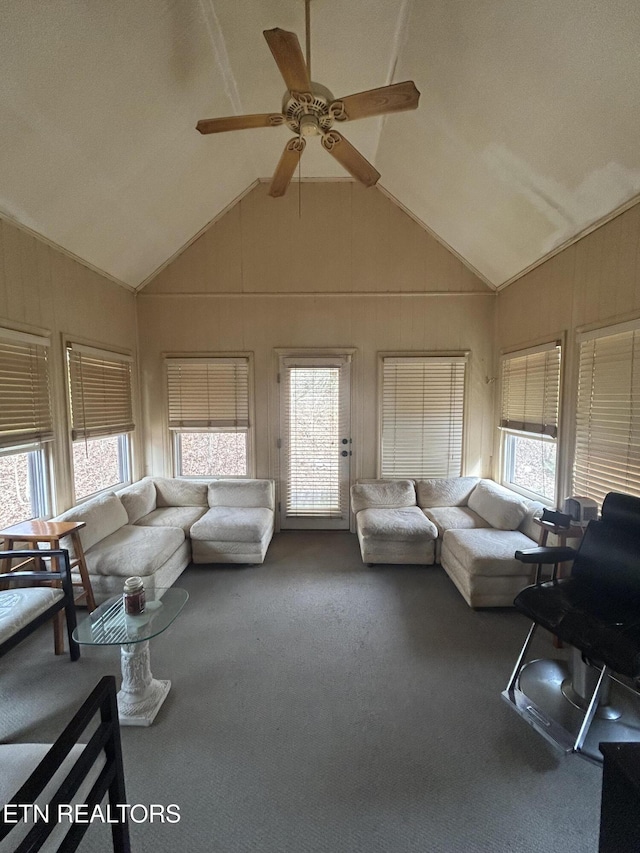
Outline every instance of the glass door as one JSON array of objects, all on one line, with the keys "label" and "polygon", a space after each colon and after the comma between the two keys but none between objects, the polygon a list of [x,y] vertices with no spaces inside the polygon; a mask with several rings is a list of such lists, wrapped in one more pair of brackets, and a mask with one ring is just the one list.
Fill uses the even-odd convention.
[{"label": "glass door", "polygon": [[281,482],[280,512],[282,529],[303,528],[349,529],[349,484],[352,447],[350,432],[350,355],[325,357],[280,357],[281,416],[280,460]]}]

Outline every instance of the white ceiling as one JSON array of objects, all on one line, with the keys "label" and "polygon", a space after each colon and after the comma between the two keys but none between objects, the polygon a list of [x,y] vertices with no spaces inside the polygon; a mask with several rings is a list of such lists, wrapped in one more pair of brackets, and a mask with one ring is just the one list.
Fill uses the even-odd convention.
[{"label": "white ceiling", "polygon": [[[339,129],[382,173],[380,185],[483,278],[497,288],[640,196],[640,5],[637,0],[387,0],[312,0],[312,77],[339,96],[413,78],[422,95],[418,110],[346,124]],[[0,214],[29,228],[123,283],[138,287],[258,179],[271,175],[290,132],[279,126],[203,137],[193,129],[198,118],[279,110],[285,88],[261,31],[276,26],[297,32],[304,50],[304,1],[297,0],[3,0],[0,41]],[[302,160],[302,178],[343,178],[341,167],[312,138]]]}]

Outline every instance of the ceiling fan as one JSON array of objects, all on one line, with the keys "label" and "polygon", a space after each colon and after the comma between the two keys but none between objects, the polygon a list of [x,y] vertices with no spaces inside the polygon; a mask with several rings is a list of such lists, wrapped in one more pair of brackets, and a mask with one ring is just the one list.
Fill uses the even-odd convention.
[{"label": "ceiling fan", "polygon": [[286,124],[296,135],[287,142],[270,184],[269,195],[279,197],[285,194],[305,147],[307,137],[319,135],[322,146],[355,178],[366,186],[373,186],[378,180],[381,174],[332,126],[337,123],[417,108],[420,94],[412,80],[354,94],[336,99],[326,87],[311,81],[310,64],[309,0],[305,0],[306,20],[306,62],[295,33],[276,28],[262,31],[287,87],[280,113],[241,115],[199,120],[195,128],[202,134],[207,134],[262,127],[274,127]]}]

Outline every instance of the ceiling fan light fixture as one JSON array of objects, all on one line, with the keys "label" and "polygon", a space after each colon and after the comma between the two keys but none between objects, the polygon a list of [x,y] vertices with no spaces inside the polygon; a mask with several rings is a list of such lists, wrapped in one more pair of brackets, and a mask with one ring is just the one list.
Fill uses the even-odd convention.
[{"label": "ceiling fan light fixture", "polygon": [[300,135],[307,137],[310,136],[318,135],[320,132],[319,122],[317,116],[306,114],[300,118],[299,129]]},{"label": "ceiling fan light fixture", "polygon": [[306,60],[296,34],[277,28],[262,31],[287,88],[283,99],[281,114],[263,114],[206,119],[198,122],[196,128],[202,134],[217,133],[248,128],[276,126],[284,123],[296,135],[286,145],[271,182],[269,194],[275,198],[284,195],[298,163],[308,137],[320,135],[322,147],[358,181],[368,187],[376,183],[381,174],[339,133],[333,129],[334,122],[344,122],[417,108],[420,94],[412,80],[393,84],[335,99],[327,88],[311,80],[310,67],[310,0],[305,0]]}]

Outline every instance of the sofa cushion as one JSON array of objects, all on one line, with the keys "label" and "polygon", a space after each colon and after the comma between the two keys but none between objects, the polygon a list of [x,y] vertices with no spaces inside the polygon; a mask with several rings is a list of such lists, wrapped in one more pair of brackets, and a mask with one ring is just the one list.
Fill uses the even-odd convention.
[{"label": "sofa cushion", "polygon": [[208,506],[213,507],[238,507],[247,508],[251,507],[266,508],[270,510],[274,510],[274,486],[272,480],[262,479],[221,479],[212,481],[208,485]]},{"label": "sofa cushion", "polygon": [[236,542],[259,542],[273,525],[273,511],[265,507],[247,507],[219,506],[208,510],[202,518],[195,522],[191,529],[191,540],[200,540]]},{"label": "sofa cushion", "polygon": [[118,576],[124,578],[134,575],[143,577],[153,574],[169,559],[185,540],[185,534],[181,528],[165,527],[146,527],[134,525],[125,525],[85,552],[87,566],[90,574]]},{"label": "sofa cushion", "polygon": [[523,520],[520,524],[518,529],[535,541],[538,542],[540,538],[541,528],[534,524],[534,518],[539,518],[542,514],[544,506],[541,502],[524,499],[525,504],[527,507],[527,511]]},{"label": "sofa cushion", "polygon": [[156,490],[156,507],[207,506],[207,483],[176,478],[155,477],[154,479]]},{"label": "sofa cushion", "polygon": [[129,524],[134,524],[142,517],[156,509],[156,488],[152,478],[147,477],[121,490],[116,493],[126,510]]},{"label": "sofa cushion", "polygon": [[357,513],[368,508],[391,508],[416,507],[416,497],[414,483],[410,480],[397,480],[377,483],[359,483],[351,486],[351,497],[353,513]]},{"label": "sofa cushion", "polygon": [[27,625],[56,602],[63,597],[63,592],[60,588],[38,587],[7,589],[0,591],[0,644],[15,635],[19,630]]},{"label": "sofa cushion", "polygon": [[453,555],[469,574],[488,576],[529,575],[530,567],[515,559],[515,550],[535,547],[536,543],[519,531],[507,531],[490,528],[483,529],[449,530],[443,534],[441,561],[446,568],[448,554]]},{"label": "sofa cushion", "polygon": [[86,526],[80,530],[80,539],[85,552],[105,538],[112,534],[124,525],[128,525],[128,518],[127,513],[120,499],[113,493],[108,493],[91,499],[68,510],[54,519],[56,521],[86,521]]},{"label": "sofa cushion", "polygon": [[525,517],[527,511],[527,507],[523,500],[503,487],[489,480],[481,480],[472,491],[468,501],[469,508],[476,512],[493,527],[500,530],[516,530]]},{"label": "sofa cushion", "polygon": [[422,508],[465,506],[472,491],[479,481],[479,477],[452,477],[450,478],[435,478],[416,481],[417,504]]},{"label": "sofa cushion", "polygon": [[490,526],[487,521],[472,510],[465,506],[443,506],[423,509],[425,516],[435,524],[438,529],[439,535],[442,536],[447,529],[470,529],[485,528]]},{"label": "sofa cushion", "polygon": [[386,508],[373,507],[361,510],[357,516],[358,530],[363,537],[383,537],[388,540],[400,541],[421,538],[432,540],[437,538],[437,529],[434,523],[428,519],[418,507],[410,507]]},{"label": "sofa cushion", "polygon": [[138,519],[135,525],[153,527],[171,527],[182,528],[186,535],[189,536],[191,526],[207,512],[206,507],[189,507],[161,507]]}]

